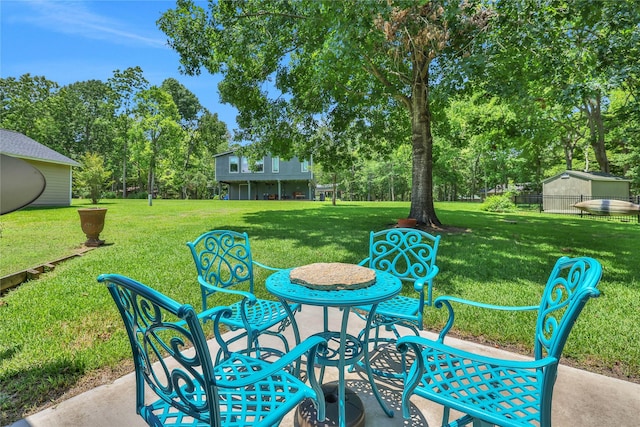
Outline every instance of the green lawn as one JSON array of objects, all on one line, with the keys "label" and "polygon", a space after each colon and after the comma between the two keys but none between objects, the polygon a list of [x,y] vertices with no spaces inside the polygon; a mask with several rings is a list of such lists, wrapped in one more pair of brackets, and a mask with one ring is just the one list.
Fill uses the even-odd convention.
[{"label": "green lawn", "polygon": [[[207,230],[218,228],[249,232],[255,259],[274,266],[289,267],[314,262],[358,262],[367,254],[368,231],[386,228],[408,213],[408,203],[341,202],[335,207],[328,202],[280,201],[175,201],[155,200],[150,208],[145,200],[106,200],[100,206],[109,208],[102,237],[109,244],[62,263],[53,271],[4,295],[0,300],[0,425],[5,425],[49,403],[99,370],[115,368],[131,358],[124,328],[106,289],[95,281],[100,273],[119,273],[133,277],[178,300],[198,307],[200,296],[189,251],[185,244]],[[603,263],[602,297],[588,303],[565,346],[566,362],[597,372],[604,372],[638,382],[640,374],[640,224],[523,212],[516,214],[493,214],[480,211],[477,204],[439,203],[435,206],[443,224],[467,231],[444,234],[438,256],[440,272],[435,281],[436,295],[451,294],[491,303],[527,305],[537,303],[548,274],[557,258],[564,255],[589,255]],[[78,202],[69,208],[23,210],[0,217],[0,276],[38,265],[74,252],[84,240],[76,208],[86,206]],[[530,314],[489,314],[461,309],[457,315],[456,333],[531,353],[533,320]],[[437,331],[444,323],[444,313],[427,308],[426,326]],[[267,273],[258,276],[261,283]]]}]

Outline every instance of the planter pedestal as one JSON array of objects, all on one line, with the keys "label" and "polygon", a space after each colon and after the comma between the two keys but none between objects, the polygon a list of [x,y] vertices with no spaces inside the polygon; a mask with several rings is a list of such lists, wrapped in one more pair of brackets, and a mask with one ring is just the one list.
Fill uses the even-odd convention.
[{"label": "planter pedestal", "polygon": [[104,244],[104,240],[99,240],[99,234],[103,231],[106,212],[107,212],[107,208],[84,208],[78,210],[81,222],[81,227],[87,238],[87,241],[83,244],[88,247],[96,247]]}]

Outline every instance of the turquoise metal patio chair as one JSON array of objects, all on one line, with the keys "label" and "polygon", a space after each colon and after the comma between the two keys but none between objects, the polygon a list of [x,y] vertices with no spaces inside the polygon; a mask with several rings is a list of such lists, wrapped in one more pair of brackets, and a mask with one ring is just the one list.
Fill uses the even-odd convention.
[{"label": "turquoise metal patio chair", "polygon": [[[129,278],[119,275],[100,275],[98,281],[106,284],[124,321],[132,349],[136,378],[136,412],[151,426],[201,426],[232,427],[277,426],[287,413],[308,397],[316,407],[320,418],[324,419],[325,410],[324,395],[312,369],[317,350],[324,351],[327,341],[317,337],[309,338],[278,360],[272,363],[250,357],[244,354],[230,352],[219,332],[220,320],[230,315],[232,311],[225,307],[214,308],[198,314],[190,305],[182,305],[159,292]],[[226,357],[214,365],[200,321],[205,318],[213,320],[216,343],[223,348]],[[311,386],[307,385],[289,372],[290,366],[307,355],[307,374]],[[158,397],[154,401],[147,403],[148,389]]]},{"label": "turquoise metal patio chair", "polygon": [[[443,296],[435,299],[436,308],[446,307],[450,318],[436,341],[421,337],[407,336],[397,341],[398,349],[403,352],[411,351],[417,356],[408,374],[402,398],[403,414],[407,420],[410,416],[410,397],[416,395],[444,406],[443,426],[462,426],[471,423],[475,426],[551,426],[551,415],[553,391],[562,350],[573,325],[585,304],[591,298],[600,296],[597,287],[603,270],[597,260],[586,257],[572,258],[562,257],[556,263],[547,282],[539,305],[520,307],[498,306]],[[462,303],[481,308],[511,311],[537,310],[538,315],[536,323],[534,342],[534,360],[528,361],[499,359],[465,351],[444,344],[444,339],[454,322],[454,311],[451,303]],[[460,419],[448,422],[451,408],[464,414]]]},{"label": "turquoise metal patio chair", "polygon": [[[232,310],[231,316],[222,318],[221,322],[234,331],[238,330],[243,331],[229,341],[228,346],[246,338],[247,342],[244,351],[248,354],[255,353],[258,358],[261,353],[281,355],[289,351],[289,343],[282,333],[288,326],[292,326],[296,346],[300,341],[298,329],[288,316],[287,312],[281,302],[257,298],[254,292],[254,266],[274,271],[280,270],[252,260],[248,234],[227,230],[213,230],[199,236],[195,241],[187,243],[193,257],[197,271],[202,297],[202,311],[209,309],[208,298],[218,294],[226,294],[236,301],[225,304]],[[277,337],[283,344],[283,350],[274,347],[268,348],[260,345],[259,337],[263,334]],[[290,304],[291,313],[295,313],[300,308],[300,304]],[[218,301],[217,305],[223,304]]]},{"label": "turquoise metal patio chair", "polygon": [[[369,256],[359,263],[359,265],[388,272],[399,278],[404,282],[412,285],[416,296],[399,295],[378,305],[371,327],[375,332],[370,340],[376,348],[381,342],[394,343],[402,334],[397,327],[406,327],[416,335],[423,329],[423,313],[425,305],[430,306],[432,302],[433,280],[439,271],[436,261],[436,257],[441,236],[434,236],[421,230],[408,228],[396,228],[377,232],[370,232]],[[395,372],[386,372],[380,369],[372,369],[378,375],[401,378],[404,374]],[[381,328],[392,332],[394,337],[383,336],[380,332]],[[356,307],[366,314],[372,307],[367,305]],[[362,319],[367,318],[361,314]],[[363,330],[360,335],[365,335]]]}]

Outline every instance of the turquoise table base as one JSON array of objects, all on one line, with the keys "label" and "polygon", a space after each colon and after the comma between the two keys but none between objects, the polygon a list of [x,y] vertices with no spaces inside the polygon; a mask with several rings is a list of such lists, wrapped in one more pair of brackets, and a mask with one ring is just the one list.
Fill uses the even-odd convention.
[{"label": "turquoise table base", "polygon": [[[401,291],[402,283],[398,278],[387,272],[375,270],[376,282],[366,287],[355,289],[313,289],[290,281],[290,270],[281,270],[269,276],[266,281],[266,289],[281,300],[285,309],[293,302],[323,307],[323,329],[317,335],[326,339],[328,344],[327,348],[318,352],[315,362],[320,369],[320,382],[324,377],[324,371],[327,366],[337,368],[339,378],[335,389],[336,402],[337,416],[330,425],[344,427],[352,425],[347,423],[347,407],[349,403],[347,389],[345,383],[345,372],[347,367],[362,361],[373,393],[384,412],[391,418],[394,412],[388,407],[379,394],[369,362],[368,343],[369,331],[378,303],[393,297]],[[362,304],[371,304],[371,309],[368,314],[364,337],[356,337],[347,333],[349,315],[352,308]],[[328,321],[328,307],[340,308],[342,312],[340,331],[330,331]],[[295,318],[292,312],[288,310],[293,324],[295,324]],[[315,427],[324,425],[316,421],[310,425]]]},{"label": "turquoise table base", "polygon": [[[322,422],[317,420],[317,413],[311,401],[307,399],[300,404],[297,409],[294,421],[294,427],[329,427],[337,425],[339,417],[339,382],[336,381],[322,385],[326,407],[326,418]],[[363,403],[356,393],[348,388],[345,388],[345,417],[344,421],[346,427],[365,427],[365,412]]]}]

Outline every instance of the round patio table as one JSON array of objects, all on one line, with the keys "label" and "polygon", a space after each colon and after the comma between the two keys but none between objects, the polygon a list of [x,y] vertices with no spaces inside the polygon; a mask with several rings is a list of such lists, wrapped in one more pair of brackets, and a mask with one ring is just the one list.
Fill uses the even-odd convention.
[{"label": "round patio table", "polygon": [[[266,289],[283,302],[292,302],[323,307],[324,313],[323,330],[317,333],[328,341],[328,349],[322,354],[317,354],[316,363],[321,366],[322,375],[326,366],[338,367],[338,415],[340,427],[345,427],[345,369],[362,359],[371,388],[381,407],[389,417],[393,417],[393,411],[389,409],[379,394],[369,362],[368,346],[369,328],[378,304],[399,294],[402,288],[402,282],[396,277],[384,271],[374,270],[375,278],[370,284],[356,283],[357,287],[351,289],[349,283],[342,286],[314,286],[313,277],[309,284],[295,283],[291,278],[292,268],[276,272],[266,279]],[[348,319],[352,306],[371,305],[362,340],[348,332]],[[317,282],[322,284],[324,275],[334,275],[338,268],[343,272],[337,276],[352,277],[362,272],[363,267],[355,265],[338,263],[322,264],[323,269],[316,269]],[[328,307],[337,307],[343,311],[340,331],[330,331],[328,324]],[[293,313],[288,310],[292,322],[296,322]],[[285,309],[290,305],[284,304]]]}]

